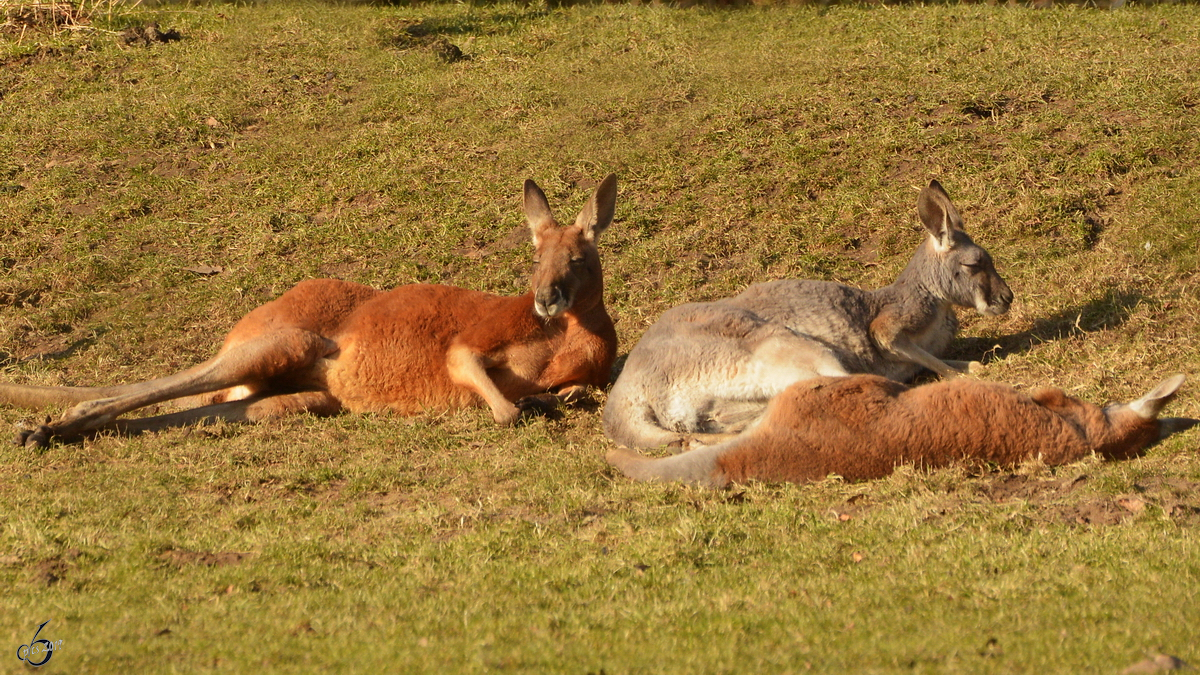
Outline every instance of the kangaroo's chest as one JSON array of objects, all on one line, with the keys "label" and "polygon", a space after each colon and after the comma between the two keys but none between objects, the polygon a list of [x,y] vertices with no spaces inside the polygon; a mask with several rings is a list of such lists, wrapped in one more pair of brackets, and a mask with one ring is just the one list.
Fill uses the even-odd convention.
[{"label": "kangaroo's chest", "polygon": [[935,356],[942,356],[948,348],[958,329],[959,323],[956,315],[952,307],[938,304],[934,306],[929,321],[923,326],[918,327],[910,333],[910,339],[924,350]]},{"label": "kangaroo's chest", "polygon": [[503,378],[516,381],[525,382],[535,385],[541,381],[544,372],[553,360],[561,342],[561,338],[553,337],[548,340],[517,342],[505,346],[490,356],[497,365],[489,369],[494,379]]},{"label": "kangaroo's chest", "polygon": [[544,340],[534,344],[515,344],[506,348],[504,361],[499,368],[490,373],[502,390],[506,390],[506,382],[514,387],[512,393],[522,395],[519,386],[530,387],[529,393],[555,391],[565,386],[588,385],[599,387],[607,386],[616,349],[616,337],[611,332],[611,324],[597,328],[571,321],[561,330],[551,331]]}]

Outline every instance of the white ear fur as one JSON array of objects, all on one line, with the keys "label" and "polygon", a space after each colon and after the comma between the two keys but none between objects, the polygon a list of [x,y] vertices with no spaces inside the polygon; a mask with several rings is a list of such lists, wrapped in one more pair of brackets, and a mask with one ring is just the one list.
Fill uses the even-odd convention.
[{"label": "white ear fur", "polygon": [[589,241],[593,241],[609,227],[615,214],[615,204],[617,193],[617,179],[615,174],[610,174],[602,182],[579,214],[575,223],[581,230],[585,238]]},{"label": "white ear fur", "polygon": [[930,235],[935,249],[938,253],[944,253],[953,248],[953,231],[963,229],[961,218],[949,197],[937,180],[931,180],[930,184],[921,191],[918,200],[918,216]]},{"label": "white ear fur", "polygon": [[1160,382],[1155,388],[1139,399],[1129,404],[1129,408],[1144,419],[1155,419],[1164,406],[1173,399],[1186,379],[1183,374],[1176,374]]},{"label": "white ear fur", "polygon": [[530,228],[534,247],[538,247],[541,242],[542,234],[546,229],[554,226],[555,222],[545,195],[538,185],[532,179],[526,179],[524,186],[524,210],[528,224]]}]

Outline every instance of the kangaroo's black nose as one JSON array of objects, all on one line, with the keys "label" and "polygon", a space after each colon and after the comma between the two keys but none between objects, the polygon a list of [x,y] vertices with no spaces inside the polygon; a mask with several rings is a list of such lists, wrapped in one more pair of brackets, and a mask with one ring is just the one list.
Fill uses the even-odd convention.
[{"label": "kangaroo's black nose", "polygon": [[552,286],[548,288],[543,288],[538,294],[537,300],[546,307],[550,307],[559,303],[562,299],[562,292],[557,286]]}]

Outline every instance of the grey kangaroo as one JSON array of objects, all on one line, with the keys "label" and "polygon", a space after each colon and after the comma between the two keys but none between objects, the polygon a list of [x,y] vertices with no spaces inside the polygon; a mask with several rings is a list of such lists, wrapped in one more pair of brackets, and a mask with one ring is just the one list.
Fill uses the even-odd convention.
[{"label": "grey kangaroo", "polygon": [[871,292],[825,281],[783,280],[753,285],[737,296],[712,302],[687,304],[668,310],[634,347],[610,393],[603,415],[604,431],[614,442],[633,448],[719,442],[744,429],[762,414],[769,400],[796,382],[817,377],[867,373],[907,382],[924,367],[943,376],[976,370],[980,363],[940,360],[959,327],[953,307],[970,307],[989,317],[1007,312],[1014,295],[996,270],[990,255],[964,232],[960,215],[936,179],[918,195],[917,211],[929,235],[893,284]]}]

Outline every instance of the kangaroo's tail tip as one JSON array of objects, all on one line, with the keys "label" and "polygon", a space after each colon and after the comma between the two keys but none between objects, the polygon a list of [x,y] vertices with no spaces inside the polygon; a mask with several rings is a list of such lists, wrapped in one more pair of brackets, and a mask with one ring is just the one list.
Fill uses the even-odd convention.
[{"label": "kangaroo's tail tip", "polygon": [[636,480],[646,480],[646,478],[638,475],[637,467],[650,459],[633,450],[622,447],[618,447],[610,450],[606,455],[606,461],[627,476]]},{"label": "kangaroo's tail tip", "polygon": [[671,482],[676,481],[692,485],[716,488],[728,487],[729,479],[718,467],[717,459],[722,449],[718,446],[709,446],[676,455],[660,458],[648,457],[627,448],[616,448],[608,452],[606,458],[609,463],[618,469],[626,476],[636,481],[654,481]]}]

